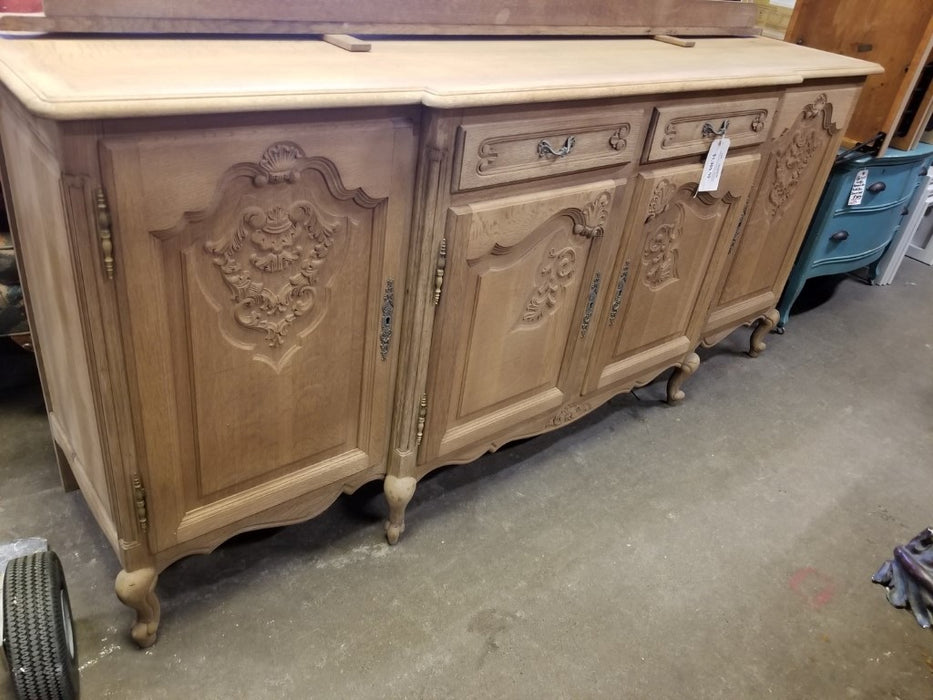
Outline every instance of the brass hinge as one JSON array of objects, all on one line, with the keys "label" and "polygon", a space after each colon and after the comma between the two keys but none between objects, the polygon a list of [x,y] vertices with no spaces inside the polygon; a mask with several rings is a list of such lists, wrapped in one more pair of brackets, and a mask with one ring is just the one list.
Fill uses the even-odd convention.
[{"label": "brass hinge", "polygon": [[98,188],[95,193],[95,204],[97,212],[97,223],[98,235],[103,261],[104,269],[108,279],[113,279],[114,271],[113,244],[111,226],[111,217],[109,207],[104,190],[102,188]]},{"label": "brass hinge", "polygon": [[421,445],[423,438],[427,412],[427,396],[425,392],[421,398],[419,408],[417,426],[416,443],[417,447]]},{"label": "brass hinge", "polygon": [[394,280],[388,278],[386,285],[383,299],[381,321],[380,346],[380,354],[383,361],[387,360],[392,332],[392,327],[394,312]]},{"label": "brass hinge", "polygon": [[135,509],[137,521],[141,532],[148,532],[148,520],[146,496],[146,492],[139,475],[135,473],[132,477],[132,483]]},{"label": "brass hinge", "polygon": [[446,238],[442,238],[437,259],[437,266],[435,271],[434,292],[433,302],[436,307],[439,303],[443,287],[446,264],[447,248]]}]

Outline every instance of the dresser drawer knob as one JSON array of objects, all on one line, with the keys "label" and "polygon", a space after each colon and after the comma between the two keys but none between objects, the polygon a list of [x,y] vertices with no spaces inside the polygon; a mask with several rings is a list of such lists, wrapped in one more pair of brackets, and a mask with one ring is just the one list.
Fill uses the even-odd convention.
[{"label": "dresser drawer knob", "polygon": [[832,241],[839,242],[847,240],[849,236],[848,232],[844,230],[841,230],[829,236]]},{"label": "dresser drawer knob", "polygon": [[575,136],[569,136],[566,140],[564,146],[556,150],[547,140],[542,140],[538,143],[537,152],[539,157],[544,157],[549,155],[557,157],[563,157],[570,154],[575,144]]},{"label": "dresser drawer knob", "polygon": [[874,183],[867,188],[870,193],[875,194],[882,192],[886,189],[886,184],[882,180],[878,182]]}]

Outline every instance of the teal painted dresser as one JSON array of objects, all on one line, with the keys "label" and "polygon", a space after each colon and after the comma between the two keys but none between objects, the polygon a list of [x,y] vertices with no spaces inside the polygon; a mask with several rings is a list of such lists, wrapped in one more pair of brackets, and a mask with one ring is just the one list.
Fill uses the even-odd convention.
[{"label": "teal painted dresser", "polygon": [[933,145],[922,143],[912,151],[890,149],[881,157],[865,157],[835,164],[778,306],[780,314],[778,333],[785,327],[791,308],[809,278],[848,272],[868,266],[870,280],[875,277],[875,267],[896,234],[923,176],[933,160]]}]

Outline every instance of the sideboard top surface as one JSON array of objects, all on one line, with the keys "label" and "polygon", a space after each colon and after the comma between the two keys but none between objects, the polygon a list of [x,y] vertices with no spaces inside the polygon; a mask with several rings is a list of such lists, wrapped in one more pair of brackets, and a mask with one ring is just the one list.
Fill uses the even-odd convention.
[{"label": "sideboard top surface", "polygon": [[0,40],[0,79],[32,113],[58,120],[155,116],[181,114],[423,104],[440,109],[792,84],[809,79],[851,77],[882,72],[879,65],[765,38],[699,38],[691,49],[646,39],[376,40],[371,52],[348,52],[315,39],[166,39],[9,36]]}]

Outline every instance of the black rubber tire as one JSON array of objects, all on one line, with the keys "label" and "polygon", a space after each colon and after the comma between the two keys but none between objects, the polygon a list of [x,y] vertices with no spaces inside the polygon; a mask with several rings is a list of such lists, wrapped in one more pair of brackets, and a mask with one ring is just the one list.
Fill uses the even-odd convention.
[{"label": "black rubber tire", "polygon": [[58,557],[54,552],[44,551],[13,559],[7,564],[3,586],[3,647],[7,657],[15,693],[23,700],[73,700],[79,696],[79,678],[74,630],[69,599],[63,571]]}]

